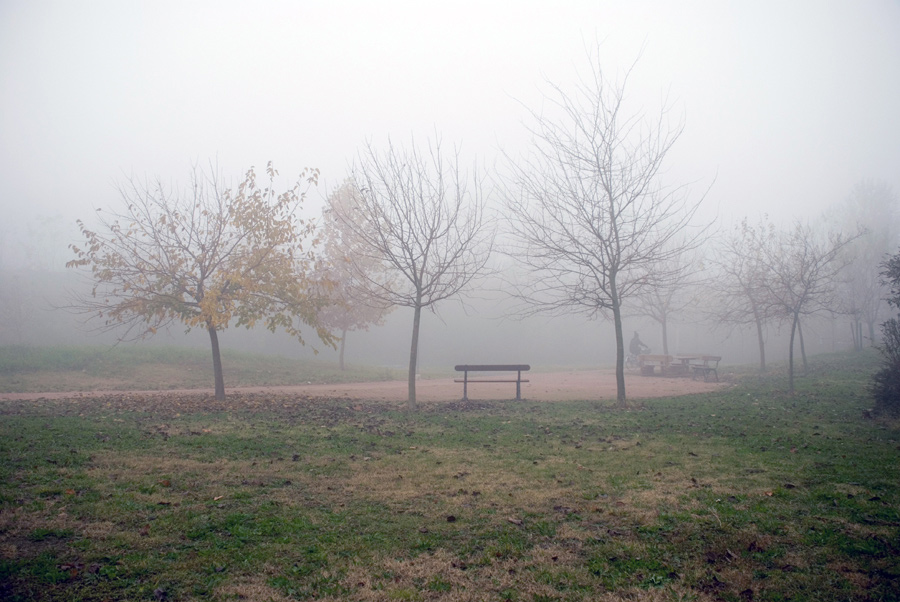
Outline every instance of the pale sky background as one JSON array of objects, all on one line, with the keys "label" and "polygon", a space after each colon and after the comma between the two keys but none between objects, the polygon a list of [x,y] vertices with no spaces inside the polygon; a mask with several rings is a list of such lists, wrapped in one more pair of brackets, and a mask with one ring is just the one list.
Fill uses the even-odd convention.
[{"label": "pale sky background", "polygon": [[[765,212],[782,219],[814,213],[846,197],[855,182],[871,177],[900,189],[900,1],[869,0],[502,2],[298,1],[294,2],[86,1],[0,0],[0,260],[18,258],[19,237],[46,238],[49,244],[69,243],[75,238],[74,218],[92,219],[92,208],[116,206],[115,181],[132,174],[185,183],[192,162],[217,161],[222,174],[237,181],[247,168],[273,161],[287,182],[308,165],[322,169],[322,194],[341,180],[361,143],[442,136],[445,145],[460,144],[468,161],[474,156],[490,171],[503,148],[513,156],[524,151],[526,107],[539,107],[545,80],[570,90],[576,73],[586,69],[586,50],[599,40],[602,65],[609,74],[619,73],[643,51],[630,92],[634,107],[652,111],[667,92],[687,125],[666,177],[695,183],[698,195],[715,178],[707,203],[726,219]],[[54,266],[68,256],[52,252]]]}]

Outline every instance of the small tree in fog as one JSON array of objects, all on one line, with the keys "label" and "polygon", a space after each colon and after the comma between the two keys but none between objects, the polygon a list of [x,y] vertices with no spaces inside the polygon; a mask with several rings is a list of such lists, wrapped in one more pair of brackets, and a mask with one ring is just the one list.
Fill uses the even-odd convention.
[{"label": "small tree in fog", "polygon": [[849,236],[839,233],[817,231],[808,224],[797,222],[789,229],[777,232],[774,238],[774,245],[768,248],[765,258],[767,273],[763,281],[768,303],[775,317],[790,324],[789,353],[789,393],[794,393],[794,349],[795,335],[799,336],[805,373],[807,369],[807,364],[800,317],[835,308],[837,278],[847,261],[843,253],[849,243],[857,238],[859,234]]},{"label": "small tree in fog", "polygon": [[660,326],[662,338],[662,353],[669,355],[668,330],[670,322],[674,317],[689,313],[691,308],[698,306],[700,288],[706,286],[703,276],[704,262],[698,254],[693,252],[687,252],[666,259],[655,266],[648,277],[647,287],[635,298],[634,313],[651,319]]},{"label": "small tree in fog", "polygon": [[769,276],[766,257],[775,244],[775,227],[763,217],[757,225],[751,225],[745,217],[741,223],[723,238],[713,254],[712,262],[718,274],[711,280],[712,302],[708,304],[711,312],[720,324],[739,327],[749,325],[755,328],[758,343],[760,372],[766,372],[765,342],[764,331],[765,325],[771,316],[770,298],[766,283]]},{"label": "small tree in fog", "polygon": [[[868,338],[871,345],[875,345],[876,327],[883,311],[886,290],[879,273],[879,267],[884,258],[896,247],[900,233],[900,200],[889,185],[881,182],[863,181],[856,184],[847,199],[837,207],[834,215],[836,226],[849,230],[863,228],[865,232],[848,246],[849,263],[839,276],[838,300],[838,311],[851,317],[851,330],[855,348],[862,350],[864,339]],[[862,333],[865,324],[867,334]]]},{"label": "small tree in fog", "polygon": [[[407,148],[398,148],[389,142],[387,149],[381,153],[368,144],[361,152],[353,173],[354,182],[360,193],[359,201],[337,213],[337,217],[361,244],[359,251],[349,255],[349,265],[370,298],[388,306],[404,306],[414,310],[408,374],[408,403],[410,410],[416,407],[416,376],[421,313],[424,308],[434,308],[440,302],[458,295],[483,273],[492,248],[492,233],[488,231],[483,212],[480,184],[475,176],[469,178],[460,170],[458,153],[446,157],[438,140],[423,150],[414,144]],[[372,261],[381,263],[385,270],[371,270]]]},{"label": "small tree in fog", "polygon": [[355,233],[366,223],[354,223],[352,228],[338,216],[355,215],[361,200],[361,194],[352,180],[347,180],[328,197],[323,214],[323,248],[328,278],[335,283],[328,296],[331,302],[321,308],[318,315],[322,324],[336,333],[340,333],[339,365],[341,370],[345,369],[345,350],[348,331],[367,330],[370,326],[383,324],[385,316],[394,308],[382,299],[372,295],[365,284],[372,280],[378,280],[384,275],[385,265],[381,260],[366,252],[365,241]]},{"label": "small tree in fog", "polygon": [[236,190],[222,188],[213,172],[207,176],[195,169],[187,189],[172,189],[159,182],[130,180],[118,188],[126,207],[118,212],[98,211],[100,226],[95,229],[78,220],[85,244],[71,247],[76,256],[66,267],[89,268],[94,285],[90,295],[76,296],[72,308],[102,321],[101,329],[125,329],[123,338],[143,338],[176,321],[190,328],[206,328],[210,338],[214,370],[216,399],[224,399],[226,394],[217,333],[233,323],[250,328],[262,320],[271,331],[281,327],[303,342],[302,328],[311,327],[325,343],[333,344],[331,336],[318,320],[318,310],[327,281],[318,277],[313,224],[297,217],[307,186],[316,182],[318,171],[304,172],[297,184],[277,195],[273,183],[276,174],[270,163],[267,169],[268,185],[260,188],[252,167]]},{"label": "small tree in fog", "polygon": [[508,254],[528,270],[528,279],[515,285],[514,294],[526,304],[527,312],[546,312],[552,315],[569,315],[577,311],[591,318],[611,318],[615,328],[617,398],[621,407],[627,405],[624,375],[625,344],[622,329],[622,307],[626,299],[636,297],[656,283],[675,275],[659,272],[662,265],[700,244],[705,228],[692,228],[692,222],[702,199],[690,201],[685,186],[667,187],[659,179],[666,159],[684,129],[681,123],[670,123],[668,105],[653,119],[626,110],[625,93],[631,69],[618,81],[609,81],[596,60],[592,60],[588,79],[569,92],[551,84],[546,107],[531,112],[533,142],[529,156],[513,163],[513,180],[504,197],[512,232]]}]

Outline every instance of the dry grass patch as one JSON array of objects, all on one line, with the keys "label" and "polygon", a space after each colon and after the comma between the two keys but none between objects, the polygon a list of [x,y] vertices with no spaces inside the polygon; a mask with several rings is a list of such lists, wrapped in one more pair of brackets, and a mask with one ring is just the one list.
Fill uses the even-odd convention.
[{"label": "dry grass patch", "polygon": [[22,508],[16,508],[0,512],[0,539],[28,538],[29,534],[37,530],[42,530],[52,532],[74,532],[83,525],[70,517],[64,504],[58,504],[52,500],[39,510],[33,510]]},{"label": "dry grass patch", "polygon": [[[362,602],[390,600],[436,600],[450,602],[473,602],[494,599],[517,599],[528,600],[543,596],[547,599],[556,599],[563,583],[548,578],[548,568],[553,567],[553,573],[561,566],[561,557],[546,550],[535,549],[533,554],[523,560],[511,559],[500,559],[490,563],[473,565],[443,550],[409,559],[382,559],[365,568],[357,567],[349,572],[343,583],[353,592],[350,599]],[[591,589],[589,576],[579,569],[579,575],[566,571],[562,581],[570,580],[570,586],[587,591]]]},{"label": "dry grass patch", "polygon": [[565,522],[557,526],[553,541],[556,545],[566,549],[571,549],[580,550],[582,544],[591,539],[595,538],[597,533],[593,526],[579,522]]},{"label": "dry grass patch", "polygon": [[230,582],[217,588],[216,593],[218,597],[230,600],[238,600],[250,602],[294,602],[294,598],[286,596],[279,590],[270,586],[267,581],[278,571],[271,569],[255,575],[243,575],[237,578],[234,582]]},{"label": "dry grass patch", "polygon": [[82,523],[80,529],[82,535],[87,538],[97,540],[106,539],[110,537],[116,532],[117,528],[115,523],[108,521],[99,521],[95,522]]},{"label": "dry grass patch", "polygon": [[504,558],[472,564],[443,550],[411,559],[378,559],[366,567],[355,567],[348,572],[343,584],[353,593],[342,598],[362,602],[394,600],[409,600],[455,602],[480,602],[486,600],[586,600],[649,602],[669,602],[685,600],[705,602],[719,598],[677,584],[651,589],[631,587],[608,592],[585,567],[579,550],[550,545],[532,547],[522,558]]},{"label": "dry grass patch", "polygon": [[398,455],[384,456],[375,459],[351,462],[348,474],[335,477],[329,481],[332,486],[338,487],[347,495],[356,495],[376,500],[395,507],[417,506],[423,498],[438,496],[450,507],[466,507],[489,504],[503,508],[528,508],[536,511],[551,508],[571,494],[571,487],[555,479],[549,480],[531,476],[524,461],[521,469],[511,469],[508,461],[495,459],[491,453],[478,450],[437,449],[433,450],[410,450]]},{"label": "dry grass patch", "polygon": [[722,598],[717,595],[703,592],[699,592],[695,589],[677,585],[671,585],[664,588],[647,589],[633,588],[625,588],[620,591],[612,592],[603,592],[589,598],[597,602],[714,602],[719,602]]},{"label": "dry grass patch", "polygon": [[861,571],[856,567],[845,562],[838,562],[832,561],[827,563],[826,567],[828,571],[838,575],[845,579],[855,587],[861,589],[865,589],[871,587],[872,579],[870,574]]},{"label": "dry grass patch", "polygon": [[265,484],[279,479],[292,478],[303,479],[311,466],[321,466],[327,464],[327,460],[320,459],[315,462],[290,461],[285,459],[277,461],[234,460],[220,459],[206,461],[171,456],[149,455],[138,451],[126,454],[101,452],[94,455],[91,467],[87,470],[87,474],[101,482],[106,481],[114,482],[125,476],[133,480],[155,483],[160,491],[169,491],[194,496],[204,489],[226,488],[250,484]]}]

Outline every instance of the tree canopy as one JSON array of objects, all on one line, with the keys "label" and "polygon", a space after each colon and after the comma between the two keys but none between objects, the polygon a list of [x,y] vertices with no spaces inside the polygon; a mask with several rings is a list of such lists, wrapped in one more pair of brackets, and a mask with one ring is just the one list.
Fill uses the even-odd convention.
[{"label": "tree canopy", "polygon": [[319,310],[319,318],[323,325],[340,335],[339,365],[342,371],[345,367],[344,358],[348,331],[366,330],[373,325],[380,325],[394,307],[380,296],[373,295],[367,286],[369,281],[382,279],[387,268],[383,261],[366,252],[365,239],[356,233],[364,224],[354,222],[351,228],[340,216],[356,215],[361,199],[361,193],[352,180],[348,179],[329,195],[323,214],[322,233],[323,249],[328,279],[334,284],[328,295],[332,302],[325,305]]},{"label": "tree canopy", "polygon": [[625,98],[630,69],[618,81],[610,80],[594,59],[591,71],[573,91],[565,91],[551,84],[543,109],[532,111],[532,143],[529,154],[521,160],[511,158],[513,179],[504,196],[512,233],[508,253],[527,273],[525,282],[516,284],[515,293],[531,311],[562,315],[580,312],[590,317],[611,317],[615,327],[617,396],[620,405],[626,405],[622,303],[677,275],[663,273],[676,257],[700,245],[706,228],[694,226],[694,219],[703,197],[692,199],[686,186],[668,186],[661,177],[667,157],[683,132],[683,124],[669,120],[669,105],[648,118],[642,110],[630,110]]},{"label": "tree canopy", "polygon": [[848,235],[841,232],[825,232],[799,220],[789,228],[777,231],[772,240],[773,244],[765,249],[764,261],[767,273],[762,282],[766,303],[775,318],[790,325],[789,352],[789,392],[794,393],[794,348],[795,334],[800,336],[801,351],[805,372],[807,364],[802,332],[801,317],[836,308],[837,277],[848,261],[845,251],[847,247],[859,234]]},{"label": "tree canopy", "polygon": [[125,207],[116,211],[98,211],[99,227],[89,227],[83,220],[78,222],[85,244],[70,246],[76,257],[66,267],[87,269],[94,284],[90,294],[76,295],[72,308],[101,322],[101,328],[119,330],[121,338],[143,338],[173,323],[181,323],[188,329],[205,328],[210,336],[214,365],[216,398],[224,398],[224,385],[217,333],[232,324],[249,328],[261,322],[273,331],[281,327],[303,342],[309,328],[326,344],[333,344],[333,337],[318,320],[318,310],[331,283],[319,274],[314,224],[297,215],[308,188],[317,182],[318,170],[305,170],[295,184],[278,194],[273,183],[277,174],[271,163],[267,165],[265,186],[258,183],[255,169],[250,168],[236,189],[223,187],[214,171],[193,170],[187,188],[172,188],[159,181],[138,181],[132,178],[118,187]]},{"label": "tree canopy", "polygon": [[775,243],[776,231],[774,225],[764,215],[755,226],[745,218],[728,233],[720,239],[712,260],[717,269],[717,275],[712,281],[714,293],[709,303],[710,315],[714,316],[718,323],[730,327],[752,325],[755,329],[759,353],[759,372],[766,372],[765,334],[764,329],[772,313],[765,281],[770,277],[766,256]]},{"label": "tree canopy", "polygon": [[[445,154],[438,139],[420,148],[414,142],[404,149],[389,142],[386,150],[378,151],[369,144],[364,148],[354,169],[354,183],[360,194],[357,202],[338,213],[338,217],[361,245],[360,252],[351,254],[350,264],[369,297],[386,305],[408,307],[414,310],[408,376],[408,404],[411,409],[416,407],[415,385],[421,312],[461,293],[483,274],[492,249],[492,234],[485,216],[480,184],[476,174],[469,176],[460,168],[458,153]],[[383,264],[384,270],[370,270],[373,261]]]}]

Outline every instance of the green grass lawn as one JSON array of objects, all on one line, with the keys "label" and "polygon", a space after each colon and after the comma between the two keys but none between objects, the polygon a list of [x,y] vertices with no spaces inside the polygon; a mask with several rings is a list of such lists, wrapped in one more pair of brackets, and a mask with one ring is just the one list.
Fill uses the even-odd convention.
[{"label": "green grass lawn", "polygon": [[705,395],[643,401],[624,411],[600,402],[504,402],[428,404],[412,415],[390,404],[234,394],[224,403],[200,396],[159,397],[123,396],[94,399],[0,403],[0,600],[514,600],[894,600],[900,598],[900,424],[863,416],[871,404],[865,389],[877,355],[814,357],[810,376],[798,380],[798,394],[788,398],[784,375],[746,376],[728,389]]}]

